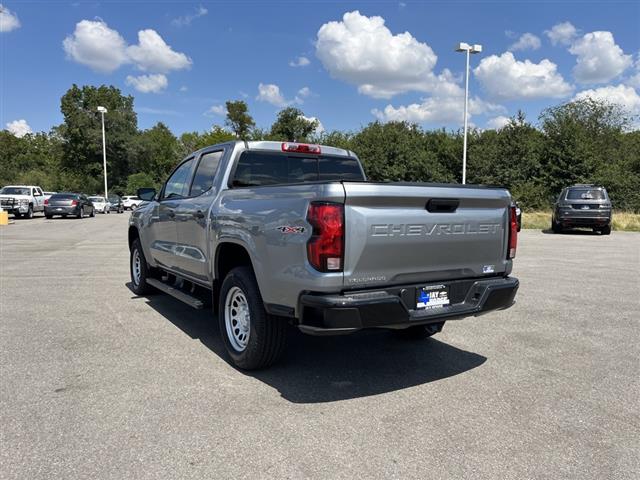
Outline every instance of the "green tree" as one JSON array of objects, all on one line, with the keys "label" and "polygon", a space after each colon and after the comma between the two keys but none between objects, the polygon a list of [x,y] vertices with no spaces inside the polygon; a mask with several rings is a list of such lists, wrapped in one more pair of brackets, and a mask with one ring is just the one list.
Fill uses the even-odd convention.
[{"label": "green tree", "polygon": [[106,107],[108,112],[105,116],[106,142],[109,182],[114,185],[123,181],[130,172],[130,149],[137,132],[137,116],[133,109],[133,97],[122,95],[118,88],[111,86],[78,86],[74,84],[61,98],[61,111],[65,120],[58,130],[63,142],[63,151],[62,166],[75,174],[93,178],[102,177],[102,141],[101,118],[97,110],[98,105]]},{"label": "green tree", "polygon": [[168,127],[160,121],[153,127],[140,133],[136,138],[135,160],[131,173],[143,173],[150,174],[153,178],[155,182],[160,182],[167,176],[180,159],[178,141]]},{"label": "green tree", "polygon": [[139,173],[135,173],[128,176],[125,188],[123,194],[131,195],[135,195],[138,189],[141,188],[150,187],[158,189],[161,183],[156,180],[153,175],[147,172],[141,172]]},{"label": "green tree", "polygon": [[195,151],[208,146],[235,140],[236,138],[234,134],[217,125],[214,125],[211,130],[202,133],[196,132],[186,132],[181,135],[179,141],[179,147],[181,155],[181,158]]},{"label": "green tree", "polygon": [[237,138],[242,139],[247,139],[255,125],[253,118],[249,115],[247,103],[241,100],[236,101],[226,101],[226,108],[227,112],[225,124],[234,132]]},{"label": "green tree", "polygon": [[313,134],[318,126],[318,120],[310,120],[305,117],[303,112],[299,109],[294,107],[287,107],[280,111],[277,116],[276,122],[271,126],[270,137],[275,140],[294,141],[298,141],[305,142],[311,134]]},{"label": "green tree", "polygon": [[565,186],[575,183],[591,183],[596,173],[603,168],[609,168],[620,149],[623,132],[630,127],[631,118],[622,107],[603,101],[591,99],[583,99],[547,109],[542,113],[540,119],[545,137],[545,145],[541,170],[544,176],[544,181],[549,188],[551,194],[556,194]]}]

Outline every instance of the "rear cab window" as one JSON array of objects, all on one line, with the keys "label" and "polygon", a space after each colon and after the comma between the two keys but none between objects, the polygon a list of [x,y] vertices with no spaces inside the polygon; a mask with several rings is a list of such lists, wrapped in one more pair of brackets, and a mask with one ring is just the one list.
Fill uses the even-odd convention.
[{"label": "rear cab window", "polygon": [[364,175],[356,158],[326,155],[289,154],[277,152],[251,151],[244,151],[238,160],[233,176],[232,187],[250,187],[324,181],[365,181]]}]

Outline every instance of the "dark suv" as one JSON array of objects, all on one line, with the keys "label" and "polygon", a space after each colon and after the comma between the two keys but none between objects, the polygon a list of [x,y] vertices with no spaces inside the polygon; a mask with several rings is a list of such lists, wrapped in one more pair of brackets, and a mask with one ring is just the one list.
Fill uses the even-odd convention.
[{"label": "dark suv", "polygon": [[560,194],[555,204],[552,219],[552,229],[554,233],[559,233],[568,228],[581,227],[591,228],[595,231],[599,231],[604,235],[609,235],[611,232],[612,212],[610,200],[605,187],[589,184],[580,184],[564,188]]}]

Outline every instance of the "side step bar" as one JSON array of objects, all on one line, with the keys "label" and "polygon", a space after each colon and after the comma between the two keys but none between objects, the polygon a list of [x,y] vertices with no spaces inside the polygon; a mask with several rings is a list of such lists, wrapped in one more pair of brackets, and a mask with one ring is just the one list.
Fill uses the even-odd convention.
[{"label": "side step bar", "polygon": [[202,309],[204,305],[202,301],[199,299],[182,291],[164,283],[161,281],[153,278],[149,278],[145,281],[150,285],[165,293],[166,293],[196,309]]}]

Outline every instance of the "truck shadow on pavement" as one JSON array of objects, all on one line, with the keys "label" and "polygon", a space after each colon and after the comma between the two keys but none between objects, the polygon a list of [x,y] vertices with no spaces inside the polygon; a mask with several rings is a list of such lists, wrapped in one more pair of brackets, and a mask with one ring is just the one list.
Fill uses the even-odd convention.
[{"label": "truck shadow on pavement", "polygon": [[[348,336],[318,337],[308,336],[291,327],[286,350],[280,361],[269,369],[251,372],[237,371],[243,375],[253,377],[277,389],[283,398],[294,403],[322,403],[370,396],[399,390],[440,380],[460,374],[480,366],[486,361],[486,357],[451,346],[434,338],[412,341],[397,338],[389,331],[365,331]],[[147,304],[190,337],[198,340],[213,352],[229,363],[224,346],[220,338],[217,320],[210,309],[195,310],[166,295],[153,295],[146,298]]]}]

